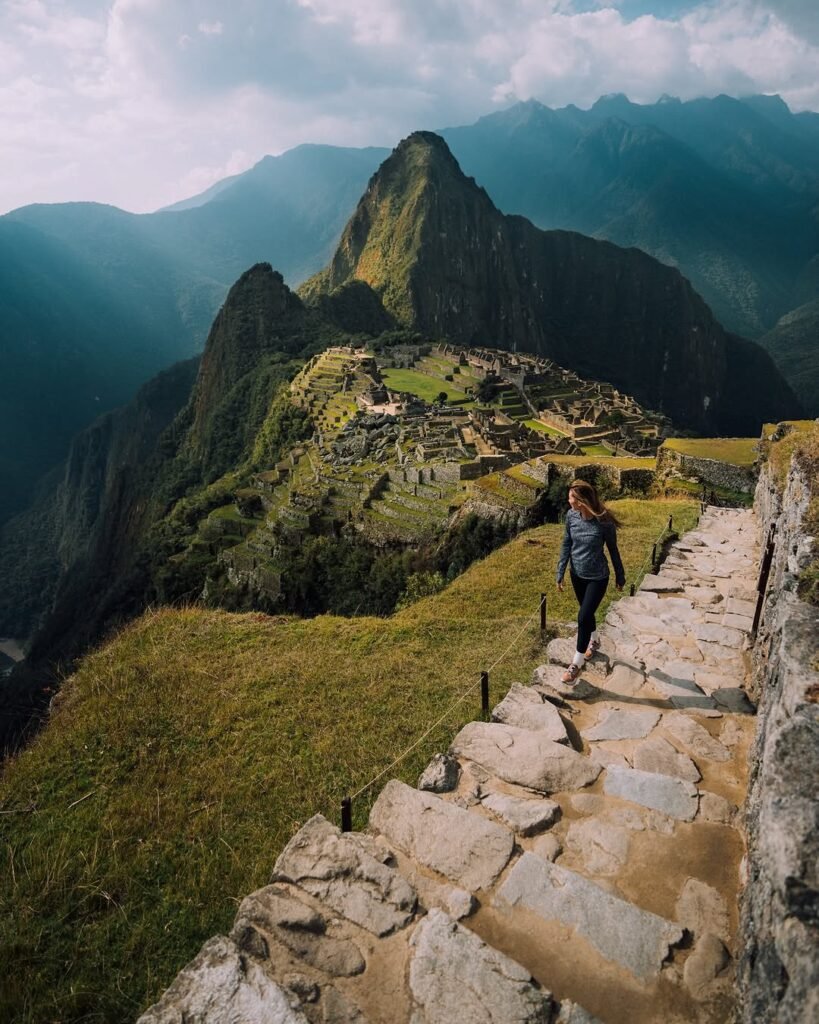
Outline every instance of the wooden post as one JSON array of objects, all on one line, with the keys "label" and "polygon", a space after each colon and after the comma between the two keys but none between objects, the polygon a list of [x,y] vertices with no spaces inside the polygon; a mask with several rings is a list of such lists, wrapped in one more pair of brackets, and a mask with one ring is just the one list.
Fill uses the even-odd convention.
[{"label": "wooden post", "polygon": [[349,796],[343,798],[341,804],[341,832],[352,832],[352,812],[351,799]]},{"label": "wooden post", "polygon": [[772,564],[775,547],[775,535],[776,525],[772,524],[769,534],[757,584],[757,601],[750,635],[755,638],[758,628],[764,603],[768,580]]},{"label": "wooden post", "polygon": [[631,582],[629,594],[632,598],[635,594],[635,584]]},{"label": "wooden post", "polygon": [[669,515],[667,530],[670,531],[672,530],[673,522],[673,516]]},{"label": "wooden post", "polygon": [[547,619],[547,596],[545,593],[541,593],[540,614],[540,626],[541,632],[545,631]]},{"label": "wooden post", "polygon": [[481,694],[482,714],[486,717],[489,713],[489,673],[484,671],[485,672],[481,672]]}]

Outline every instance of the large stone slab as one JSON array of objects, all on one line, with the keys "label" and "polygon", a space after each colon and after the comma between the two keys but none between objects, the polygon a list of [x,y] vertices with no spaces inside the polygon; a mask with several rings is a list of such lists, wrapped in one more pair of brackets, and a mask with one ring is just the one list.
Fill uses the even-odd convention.
[{"label": "large stone slab", "polygon": [[745,639],[745,634],[739,630],[714,623],[698,623],[693,626],[692,631],[697,640],[706,641],[736,650],[741,650]]},{"label": "large stone slab", "polygon": [[263,969],[252,957],[243,956],[231,940],[223,936],[216,936],[205,943],[200,952],[179,974],[160,1000],[139,1018],[138,1024],[178,1024],[182,1021],[198,1024],[224,1024],[229,1021],[246,1021],[255,1024],[309,1024],[301,1010],[291,1007],[288,995]]},{"label": "large stone slab", "polygon": [[723,595],[716,589],[711,587],[689,586],[684,587],[684,595],[695,604],[699,605],[710,606],[716,605],[723,601]]},{"label": "large stone slab", "polygon": [[[566,683],[561,680],[565,669],[558,665],[544,665],[536,668],[533,673],[532,680],[532,685],[540,689],[548,698],[550,694],[558,697],[562,700],[583,699],[594,696],[600,692],[599,688],[583,678],[583,673],[575,683]],[[585,667],[584,673],[588,671]]]},{"label": "large stone slab", "polygon": [[634,749],[632,757],[633,767],[642,771],[668,775],[695,783],[700,781],[701,775],[693,761],[686,755],[678,752],[673,746],[660,736],[652,736],[638,744]]},{"label": "large stone slab", "polygon": [[559,921],[573,928],[605,958],[624,967],[641,980],[650,980],[658,976],[670,946],[680,941],[684,930],[679,926],[613,895],[582,876],[530,853],[524,853],[497,891],[494,901],[495,906],[513,911],[519,905],[549,921]]},{"label": "large stone slab", "polygon": [[729,687],[725,688],[718,688],[712,691],[711,695],[719,707],[729,712],[739,714],[753,714],[755,709],[749,700],[744,690],[739,687]]},{"label": "large stone slab", "polygon": [[606,688],[614,693],[627,696],[631,696],[637,693],[645,682],[644,672],[635,664],[628,664],[618,658],[614,663],[611,673],[606,682]]},{"label": "large stone slab", "polygon": [[601,768],[570,748],[554,742],[537,732],[499,724],[473,722],[466,725],[454,739],[450,750],[457,756],[475,762],[499,778],[544,793],[579,789],[593,782],[600,775]]},{"label": "large stone slab", "polygon": [[722,625],[743,631],[745,633],[750,633],[753,626],[753,617],[736,614],[727,613],[722,616]]},{"label": "large stone slab", "polygon": [[698,804],[696,787],[690,782],[664,775],[632,769],[610,766],[606,771],[604,782],[604,793],[659,811],[681,821],[691,821],[696,815]]},{"label": "large stone slab", "polygon": [[568,744],[569,740],[567,732],[559,713],[553,704],[544,701],[543,696],[536,690],[517,683],[512,686],[504,699],[493,709],[491,717],[493,721],[521,728],[539,731],[555,742]]},{"label": "large stone slab", "polygon": [[681,592],[683,588],[679,580],[672,579],[661,572],[659,575],[651,574],[646,574],[640,586],[640,591],[647,591],[657,593],[677,593]]},{"label": "large stone slab", "polygon": [[729,597],[725,599],[724,609],[726,613],[747,617],[753,619],[756,609],[756,602],[752,600],[745,600],[735,597]]},{"label": "large stone slab", "polygon": [[663,721],[663,729],[671,735],[690,751],[695,756],[718,762],[730,761],[731,753],[720,741],[716,739],[701,725],[688,715],[676,713],[666,715]]},{"label": "large stone slab", "polygon": [[[547,656],[550,664],[567,666],[571,663],[576,652],[576,639],[563,638],[559,637],[549,642],[547,649]],[[607,668],[609,659],[606,653],[600,650],[589,660],[589,664],[599,671],[605,672]]]},{"label": "large stone slab", "polygon": [[560,806],[556,802],[546,799],[528,799],[515,797],[500,793],[493,793],[483,799],[483,806],[487,808],[506,825],[522,836],[531,836],[547,828],[554,823],[560,812]]},{"label": "large stone slab", "polygon": [[682,663],[674,663],[676,668],[676,674],[672,675],[669,670],[654,668],[648,673],[648,682],[659,692],[669,698],[673,706],[677,708],[716,708],[715,700],[705,694],[688,675],[693,676],[695,671],[695,665],[686,666],[686,676],[683,675]]},{"label": "large stone slab", "polygon": [[551,1019],[551,998],[549,993],[538,988],[528,972],[515,961],[485,943],[478,937],[437,909],[433,909],[417,926],[410,941],[411,959],[409,970],[409,988],[416,1007],[411,1024],[511,1024],[543,1024]]},{"label": "large stone slab", "polygon": [[343,833],[320,815],[314,815],[289,842],[276,861],[272,881],[286,881],[296,884],[344,917],[376,935],[386,935],[405,925],[414,914],[417,894],[400,874],[374,857],[350,835]]},{"label": "large stone slab", "polygon": [[630,830],[597,818],[593,817],[571,822],[566,837],[566,848],[581,858],[588,872],[597,875],[612,875],[617,873],[627,859],[630,840]]},{"label": "large stone slab", "polygon": [[595,726],[582,732],[584,738],[590,741],[637,739],[647,736],[661,718],[660,712],[650,711],[630,711],[618,709],[609,709],[604,711]]},{"label": "large stone slab", "polygon": [[370,825],[415,861],[451,879],[468,890],[477,890],[490,886],[510,860],[514,846],[514,836],[508,829],[477,814],[473,814],[430,793],[416,790],[397,780],[391,780],[383,789],[370,813]]}]

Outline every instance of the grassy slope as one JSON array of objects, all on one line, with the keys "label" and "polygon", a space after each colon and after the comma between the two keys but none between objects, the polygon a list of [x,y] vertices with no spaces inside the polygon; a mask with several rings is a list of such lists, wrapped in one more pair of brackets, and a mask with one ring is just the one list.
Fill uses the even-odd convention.
[{"label": "grassy slope", "polygon": [[434,402],[441,391],[445,391],[450,401],[466,400],[466,393],[455,384],[451,382],[435,378],[415,370],[405,369],[384,369],[381,374],[385,382],[390,389],[409,393],[417,396],[428,402]]},{"label": "grassy slope", "polygon": [[683,454],[695,457],[712,459],[742,467],[751,467],[758,458],[758,438],[669,438],[664,442],[664,446]]},{"label": "grassy slope", "polygon": [[[471,684],[474,692],[393,774],[412,782],[431,754],[445,748],[457,728],[479,712],[478,676],[509,646],[509,655],[491,675],[493,703],[515,679],[525,679],[543,656],[535,617],[540,591],[548,592],[549,619],[569,619],[576,611],[570,594],[558,594],[552,581],[562,527],[551,524],[525,533],[456,580],[446,590],[387,619],[276,619],[264,615],[168,609],[148,613],[90,656],[66,684],[49,728],[6,770],[0,789],[0,849],[4,878],[0,892],[0,956],[7,976],[0,990],[0,1019],[31,1022],[130,1020],[164,988],[207,936],[229,927],[239,897],[266,882],[277,853],[293,832],[316,810],[337,819],[339,799],[379,772]],[[625,523],[620,545],[630,580],[671,513],[680,531],[694,523],[696,502],[613,502]],[[357,825],[364,824],[365,799],[356,804]]]}]

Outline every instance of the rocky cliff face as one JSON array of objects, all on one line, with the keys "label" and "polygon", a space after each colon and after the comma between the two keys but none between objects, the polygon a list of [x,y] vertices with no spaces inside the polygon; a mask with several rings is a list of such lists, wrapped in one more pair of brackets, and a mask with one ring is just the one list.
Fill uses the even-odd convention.
[{"label": "rocky cliff face", "polygon": [[748,877],[741,909],[740,929],[743,952],[739,966],[740,1020],[745,1024],[799,1024],[817,1019],[819,1012],[819,872],[819,823],[815,796],[819,774],[819,676],[817,660],[817,608],[796,596],[797,578],[814,556],[816,541],[805,521],[814,480],[794,459],[782,494],[765,466],[757,486],[756,501],[764,540],[775,525],[776,548],[755,650],[755,699],[759,700],[757,735],[753,752],[752,782],[747,799]]},{"label": "rocky cliff face", "polygon": [[422,131],[404,140],[373,177],[326,270],[306,283],[302,295],[311,300],[357,278],[374,288],[388,312],[404,325],[470,345],[484,344],[544,354],[584,375],[608,380],[683,425],[706,432],[756,433],[763,418],[780,418],[798,408],[797,401],[767,355],[751,343],[727,334],[681,274],[641,252],[564,231],[540,231],[524,218],[503,216],[484,191],[463,175],[443,139]]}]

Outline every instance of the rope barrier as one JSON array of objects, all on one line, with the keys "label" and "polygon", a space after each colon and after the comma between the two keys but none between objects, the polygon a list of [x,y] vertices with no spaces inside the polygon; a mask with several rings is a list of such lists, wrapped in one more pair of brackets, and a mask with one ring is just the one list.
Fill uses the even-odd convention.
[{"label": "rope barrier", "polygon": [[[385,768],[348,798],[351,802],[370,788],[405,759],[408,754],[418,747],[420,743],[445,721],[447,717],[471,695],[481,684],[480,676],[476,681],[463,692],[427,730],[416,739],[413,743],[394,759],[392,763]],[[492,664],[486,674],[494,670],[509,653],[531,623],[540,613],[540,609],[547,598],[543,595],[536,611],[528,618],[507,648]]]},{"label": "rope barrier", "polygon": [[[505,650],[496,658],[487,671],[481,673],[479,678],[457,697],[438,719],[434,722],[408,747],[380,772],[353,793],[342,800],[342,831],[350,831],[352,818],[352,802],[372,787],[394,769],[446,720],[456,708],[460,705],[480,687],[486,692],[489,674],[505,659],[537,616],[541,614],[546,602],[547,595],[542,593],[536,611],[527,619]],[[651,554],[644,562],[634,577],[635,580],[641,576],[650,561],[656,561],[657,549],[667,535],[672,532],[672,516],[655,541]]]},{"label": "rope barrier", "polygon": [[673,533],[672,519],[669,515],[669,522],[663,529],[654,542],[652,546],[652,552],[644,561],[633,577],[634,582],[644,575],[647,567],[651,562],[652,568],[657,561],[657,552],[667,535]]}]

